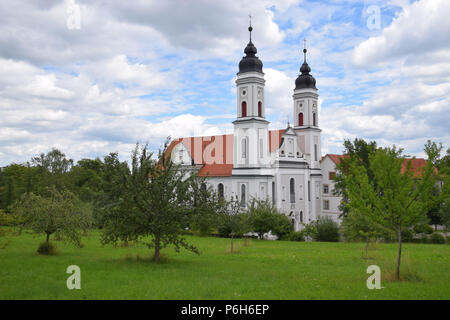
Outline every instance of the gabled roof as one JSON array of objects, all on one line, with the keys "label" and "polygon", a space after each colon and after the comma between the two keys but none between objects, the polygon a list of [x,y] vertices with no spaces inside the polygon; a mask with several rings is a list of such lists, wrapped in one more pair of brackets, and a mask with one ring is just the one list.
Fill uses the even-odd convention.
[{"label": "gabled roof", "polygon": [[337,165],[339,164],[342,158],[344,158],[344,155],[334,154],[327,154],[323,157],[322,157],[321,161],[323,161],[327,156]]},{"label": "gabled roof", "polygon": [[[167,152],[171,153],[175,146],[182,142],[187,149],[193,161],[193,165],[201,167],[198,173],[199,176],[231,176],[233,167],[234,137],[232,133],[227,135],[207,136],[180,138],[174,139],[168,147]],[[279,130],[269,130],[269,151],[272,152],[276,150],[280,147],[282,140],[282,133],[286,130],[283,129]],[[216,156],[216,151],[212,145],[210,149],[208,146],[214,142],[216,146],[221,144],[215,139],[221,139],[222,145],[222,152]],[[214,163],[208,163],[205,159],[205,154],[214,158],[215,159]]]}]

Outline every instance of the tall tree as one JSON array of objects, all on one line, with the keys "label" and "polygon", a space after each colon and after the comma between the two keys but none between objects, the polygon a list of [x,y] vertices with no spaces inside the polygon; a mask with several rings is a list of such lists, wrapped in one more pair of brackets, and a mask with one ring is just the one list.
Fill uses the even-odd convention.
[{"label": "tall tree", "polygon": [[180,166],[173,163],[168,155],[167,148],[169,141],[167,140],[163,148],[159,150],[157,159],[153,159],[153,154],[149,152],[147,147],[137,144],[132,154],[131,169],[123,178],[125,182],[124,194],[117,205],[106,213],[102,237],[102,244],[115,243],[119,240],[127,241],[132,240],[141,242],[154,249],[154,258],[156,262],[160,259],[160,251],[168,245],[174,245],[177,252],[182,247],[199,254],[197,247],[189,244],[182,235],[189,222],[189,214],[192,210],[191,200],[194,195],[191,187],[192,175],[182,170]]},{"label": "tall tree", "polygon": [[426,219],[426,210],[431,191],[436,181],[433,163],[437,155],[431,151],[428,155],[428,161],[426,167],[422,168],[419,179],[416,171],[412,170],[410,161],[408,162],[406,168],[402,170],[404,159],[402,150],[395,147],[390,148],[378,149],[373,155],[369,156],[369,169],[373,175],[372,180],[369,176],[368,170],[359,162],[354,159],[350,164],[347,174],[343,175],[349,200],[349,209],[359,214],[363,214],[376,223],[391,229],[397,233],[398,243],[398,250],[396,268],[396,278],[400,279],[400,270],[402,246],[402,230],[412,226],[422,220]]},{"label": "tall tree", "polygon": [[344,157],[340,158],[340,163],[336,165],[337,170],[337,174],[335,178],[334,190],[334,194],[341,197],[341,201],[339,208],[344,218],[349,213],[349,198],[346,190],[345,179],[345,175],[350,171],[350,165],[354,162],[358,163],[363,168],[366,170],[369,180],[372,181],[374,177],[370,167],[370,158],[377,149],[377,145],[375,141],[367,142],[363,139],[356,138],[352,143],[349,139],[344,141]]}]

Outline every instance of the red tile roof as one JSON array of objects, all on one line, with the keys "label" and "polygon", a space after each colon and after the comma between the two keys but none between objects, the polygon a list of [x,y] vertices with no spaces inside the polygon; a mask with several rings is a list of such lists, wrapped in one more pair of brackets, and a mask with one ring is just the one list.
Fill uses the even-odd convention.
[{"label": "red tile roof", "polygon": [[[202,166],[198,173],[199,176],[231,176],[233,167],[234,137],[232,133],[227,135],[179,138],[172,141],[167,150],[168,154],[172,152],[173,148],[181,142],[186,146],[195,165]],[[280,147],[282,139],[281,135],[285,131],[282,129],[280,130],[269,130],[269,148],[271,153]],[[223,150],[219,154],[215,154],[219,149]]]},{"label": "red tile roof", "polygon": [[[405,158],[402,164],[401,171],[403,173],[406,171],[407,165],[410,160],[411,163],[411,169],[416,177],[421,177],[422,174],[427,162],[425,159],[421,158]],[[333,154],[326,154],[322,159],[322,160],[327,156],[329,156],[332,161],[337,165],[339,164],[341,160],[345,157],[345,155]]]},{"label": "red tile roof", "polygon": [[332,154],[329,154],[325,155],[322,159],[322,160],[327,156],[329,156],[332,161],[337,165],[339,164],[342,158],[344,158],[344,155]]}]

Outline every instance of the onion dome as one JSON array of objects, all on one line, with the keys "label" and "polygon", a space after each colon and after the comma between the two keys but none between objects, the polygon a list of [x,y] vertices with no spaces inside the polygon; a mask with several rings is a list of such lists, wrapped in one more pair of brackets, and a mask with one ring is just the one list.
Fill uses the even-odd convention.
[{"label": "onion dome", "polygon": [[258,72],[262,73],[262,69],[263,65],[262,61],[256,56],[257,50],[251,40],[251,33],[253,29],[251,25],[248,29],[250,33],[250,40],[245,49],[244,52],[246,54],[241,60],[239,64],[239,70],[238,74],[248,72]]},{"label": "onion dome", "polygon": [[296,86],[295,89],[304,89],[308,88],[317,90],[316,86],[316,82],[315,78],[311,75],[310,76],[311,69],[307,63],[306,60],[306,54],[307,50],[306,47],[303,51],[304,55],[304,62],[301,67],[300,70],[301,73],[297,78],[295,82]]}]

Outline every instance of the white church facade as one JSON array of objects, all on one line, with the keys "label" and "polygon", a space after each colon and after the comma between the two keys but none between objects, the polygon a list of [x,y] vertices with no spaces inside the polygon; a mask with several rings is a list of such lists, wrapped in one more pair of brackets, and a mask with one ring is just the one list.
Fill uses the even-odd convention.
[{"label": "white church facade", "polygon": [[333,195],[333,177],[336,162],[329,156],[321,157],[321,133],[318,109],[318,91],[314,77],[310,74],[311,70],[306,60],[307,49],[304,49],[304,61],[300,69],[300,75],[296,78],[292,106],[294,125],[281,130],[269,130],[269,123],[265,117],[265,101],[263,64],[256,55],[257,51],[251,40],[252,27],[249,27],[250,40],[244,51],[245,55],[240,62],[236,80],[237,94],[236,120],[233,121],[234,129],[233,134],[205,137],[196,137],[180,138],[173,141],[168,149],[174,162],[182,165],[188,170],[194,170],[198,175],[207,177],[207,182],[224,198],[238,197],[243,209],[247,207],[252,198],[272,201],[276,207],[290,218],[296,230],[302,229],[303,224],[316,220],[321,216],[328,216],[339,223],[339,198]]}]

